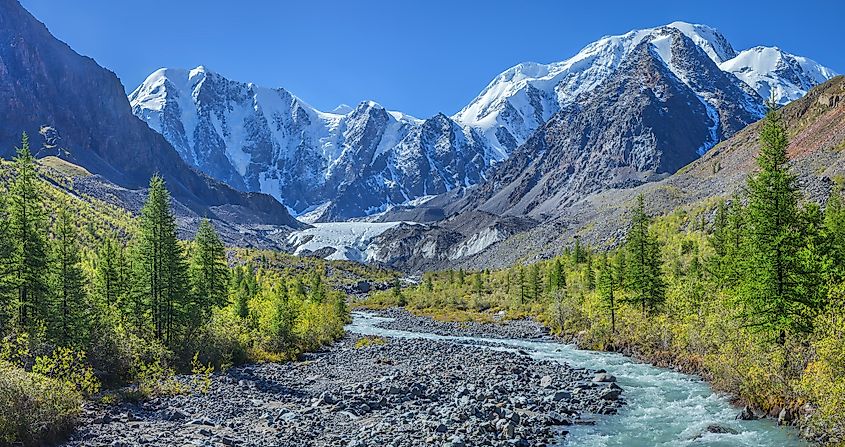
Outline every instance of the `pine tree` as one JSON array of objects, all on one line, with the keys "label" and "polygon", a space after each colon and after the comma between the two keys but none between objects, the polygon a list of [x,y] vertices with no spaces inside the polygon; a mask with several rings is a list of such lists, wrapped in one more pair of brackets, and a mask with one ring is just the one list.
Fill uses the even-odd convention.
[{"label": "pine tree", "polygon": [[519,265],[517,268],[518,296],[520,305],[525,304],[526,294],[525,279],[525,275],[523,266]]},{"label": "pine tree", "polygon": [[42,197],[42,193],[36,170],[36,162],[29,149],[28,137],[24,133],[21,145],[14,160],[15,177],[12,183],[9,194],[9,226],[8,230],[12,248],[10,260],[10,272],[15,291],[15,306],[17,310],[19,324],[25,328],[34,326],[46,316],[49,305],[47,301],[49,292],[47,281],[46,216]]},{"label": "pine tree", "polygon": [[136,294],[140,295],[140,300],[151,317],[152,329],[155,338],[169,344],[173,343],[180,328],[186,321],[186,314],[190,305],[187,267],[182,249],[177,238],[175,218],[172,213],[170,195],[165,186],[164,180],[159,176],[155,176],[151,179],[148,198],[141,212],[139,237],[136,257]]},{"label": "pine tree", "polygon": [[641,194],[637,200],[637,205],[633,212],[632,225],[626,239],[627,260],[626,265],[629,288],[633,293],[630,301],[637,303],[641,308],[644,315],[649,311],[653,310],[665,300],[665,286],[662,275],[662,262],[659,244],[655,235],[650,232],[650,218],[646,215],[644,207],[644,198]]},{"label": "pine tree", "polygon": [[53,238],[51,242],[51,266],[49,280],[53,301],[49,328],[49,332],[54,341],[61,345],[74,346],[81,344],[87,338],[88,314],[84,292],[85,277],[80,264],[80,251],[77,233],[78,225],[68,207],[67,201],[63,201],[60,205],[57,212],[53,230]]},{"label": "pine tree", "polygon": [[203,219],[199,226],[192,245],[189,273],[191,281],[191,294],[193,298],[192,313],[193,324],[201,325],[210,319],[212,308],[225,306],[227,299],[227,285],[229,281],[229,271],[226,259],[225,247],[219,236],[208,219]]},{"label": "pine tree", "polygon": [[802,247],[798,202],[800,198],[795,176],[788,172],[786,150],[788,146],[787,136],[778,111],[771,109],[764,120],[760,132],[760,151],[757,161],[760,171],[748,179],[748,209],[747,218],[749,251],[744,256],[747,266],[743,283],[744,317],[748,326],[768,332],[783,343],[788,332],[806,333],[810,330],[816,304],[802,289],[802,272],[798,253]]},{"label": "pine tree", "polygon": [[615,290],[618,286],[617,277],[615,270],[606,253],[600,257],[599,269],[600,268],[597,287],[599,295],[610,313],[610,317],[612,333],[616,333],[616,309]]}]

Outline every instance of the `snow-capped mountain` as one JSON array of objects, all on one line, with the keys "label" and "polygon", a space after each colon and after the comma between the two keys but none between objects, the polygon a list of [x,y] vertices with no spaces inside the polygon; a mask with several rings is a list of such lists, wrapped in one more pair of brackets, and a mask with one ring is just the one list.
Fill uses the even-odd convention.
[{"label": "snow-capped mountain", "polygon": [[[746,84],[741,85],[749,94],[752,90],[762,97],[768,98],[768,84],[787,86],[792,95],[782,95],[781,101],[786,102],[802,95],[813,86],[833,76],[832,71],[809,60],[784,54],[799,62],[778,64],[774,57],[766,57],[766,64],[748,57],[748,50],[738,54],[722,34],[710,27],[682,22],[675,22],[661,27],[632,31],[622,35],[604,37],[588,45],[574,56],[564,61],[549,64],[523,63],[509,69],[498,76],[468,105],[452,118],[458,122],[476,129],[485,136],[493,148],[503,154],[507,154],[525,141],[556,112],[574,101],[580,95],[596,88],[605,82],[642,41],[651,41],[670,68],[675,72],[666,44],[667,29],[677,30],[686,36],[723,70],[738,75]],[[747,104],[747,110],[756,113],[759,104]],[[713,99],[698,95],[702,99],[714,107]],[[782,69],[780,65],[789,65],[791,69]],[[684,76],[678,76],[686,83]]]},{"label": "snow-capped mountain", "polygon": [[761,97],[767,99],[773,98],[778,104],[784,104],[802,97],[813,87],[826,81],[837,74],[830,69],[825,67],[810,59],[785,52],[776,47],[766,47],[758,46],[741,52],[731,59],[720,63],[720,69],[732,73],[754,89]]},{"label": "snow-capped mountain", "polygon": [[[566,177],[583,183],[568,185],[566,203],[582,192],[609,186],[596,184],[600,180],[615,184],[650,179],[652,175],[669,173],[761,117],[771,91],[781,104],[802,96],[808,89],[834,75],[833,71],[812,61],[771,48],[757,47],[737,53],[725,37],[713,28],[676,21],[668,25],[601,38],[565,61],[550,64],[522,63],[500,74],[469,104],[451,118],[442,114],[423,120],[366,101],[353,108],[342,104],[330,112],[318,111],[283,88],[270,89],[227,79],[200,66],[192,70],[162,69],[155,72],[129,96],[134,113],[163,135],[188,163],[238,189],[270,193],[307,221],[326,221],[364,216],[423,198],[479,183],[491,175],[490,167],[508,158],[552,120],[632,130],[619,136],[646,159],[617,159],[621,177],[590,176],[610,161],[596,158],[590,166],[575,165]],[[630,107],[616,107],[626,100],[605,87],[614,82],[632,88],[639,81],[618,72],[642,66],[629,62],[632,58],[661,66],[639,71],[639,75],[659,74],[661,82],[654,83],[653,97]],[[631,157],[631,153],[613,155],[587,141],[572,141],[554,136],[531,148],[547,147],[553,153],[560,141],[567,141],[565,151],[590,149],[607,156]],[[663,110],[664,118],[642,115],[661,102],[686,110]],[[596,138],[604,144],[621,145],[606,132]],[[519,152],[524,159],[543,158],[543,153]],[[507,208],[523,198],[513,195],[506,200]],[[585,98],[608,109],[596,111]],[[683,136],[676,135],[671,129],[687,129]],[[556,171],[554,159],[544,169]],[[560,125],[548,128],[568,134]],[[617,110],[628,110],[631,115],[621,116]],[[687,98],[683,104],[671,98]],[[606,96],[587,96],[597,91]]]},{"label": "snow-capped mountain", "polygon": [[282,88],[273,89],[230,80],[201,66],[191,70],[162,69],[153,73],[129,97],[135,114],[170,141],[184,159],[202,171],[242,190],[263,192],[273,195],[297,214],[310,213],[311,220],[323,221],[363,216],[424,196],[442,193],[457,187],[472,185],[482,181],[486,170],[502,157],[489,149],[483,138],[468,126],[461,126],[442,114],[423,120],[388,110],[373,102],[363,102],[354,108],[339,106],[336,113],[321,112]]}]

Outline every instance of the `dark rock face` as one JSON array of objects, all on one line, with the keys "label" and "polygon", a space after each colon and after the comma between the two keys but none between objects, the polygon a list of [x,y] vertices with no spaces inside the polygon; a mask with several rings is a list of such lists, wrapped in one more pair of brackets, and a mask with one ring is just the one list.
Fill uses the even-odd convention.
[{"label": "dark rock face", "polygon": [[541,218],[559,215],[564,207],[591,193],[611,188],[630,187],[671,174],[700,156],[705,151],[760,117],[762,100],[740,88],[740,81],[721,71],[709,57],[678,30],[667,28],[661,30],[671,42],[669,55],[661,54],[653,41],[643,40],[606,82],[557,113],[505,162],[492,178],[467,197],[465,209],[479,209],[496,214],[526,215]]},{"label": "dark rock face", "polygon": [[43,126],[48,126],[60,136],[61,156],[124,187],[139,188],[146,186],[153,174],[160,173],[165,179],[175,198],[196,212],[215,217],[212,207],[229,205],[246,209],[263,223],[294,226],[300,226],[275,199],[262,194],[242,194],[191,169],[164,138],[134,116],[118,78],[111,72],[99,66],[93,59],[79,55],[64,43],[54,38],[43,24],[38,21],[15,0],[0,0],[0,130],[0,156],[11,157],[22,131],[36,137]]}]

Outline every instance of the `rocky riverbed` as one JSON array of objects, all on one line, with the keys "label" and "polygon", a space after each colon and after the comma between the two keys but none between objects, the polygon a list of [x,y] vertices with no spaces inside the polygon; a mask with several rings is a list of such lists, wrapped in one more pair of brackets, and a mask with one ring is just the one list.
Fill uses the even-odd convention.
[{"label": "rocky riverbed", "polygon": [[614,414],[621,405],[621,390],[608,373],[572,368],[557,362],[535,360],[523,353],[495,350],[472,345],[420,339],[370,339],[371,343],[358,343],[359,336],[349,335],[323,352],[309,355],[301,362],[243,366],[214,376],[209,393],[157,398],[143,403],[87,408],[82,424],[66,445],[71,446],[111,445],[116,446],[142,445],[347,446],[539,446],[555,444],[565,435],[569,424],[590,424],[589,414]]},{"label": "rocky riverbed", "polygon": [[556,340],[545,327],[535,321],[527,319],[509,320],[502,319],[498,321],[489,323],[475,322],[444,322],[436,321],[428,317],[414,315],[400,308],[389,308],[374,312],[374,314],[392,319],[382,323],[378,326],[388,329],[430,333],[438,335],[509,339],[519,339],[539,341],[551,341]]}]

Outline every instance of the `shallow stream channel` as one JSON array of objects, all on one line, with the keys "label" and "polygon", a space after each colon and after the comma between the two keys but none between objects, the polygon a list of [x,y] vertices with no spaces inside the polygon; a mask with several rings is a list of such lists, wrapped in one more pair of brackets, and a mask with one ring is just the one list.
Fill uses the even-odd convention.
[{"label": "shallow stream channel", "polygon": [[[809,446],[799,438],[796,430],[778,427],[772,420],[741,421],[734,419],[740,410],[731,405],[727,396],[714,392],[707,383],[696,377],[642,363],[620,354],[583,350],[567,344],[510,338],[486,338],[456,335],[452,336],[406,330],[387,329],[379,326],[392,319],[363,312],[353,312],[353,322],[346,327],[349,332],[365,335],[400,338],[419,338],[483,346],[493,349],[513,351],[523,350],[536,359],[558,361],[580,368],[603,369],[615,376],[624,391],[625,406],[615,415],[594,417],[596,425],[575,425],[571,427],[563,445],[576,447],[621,446],[629,447],[676,446]],[[707,430],[712,426],[718,426],[721,430]],[[716,434],[710,431],[724,431]]]}]

